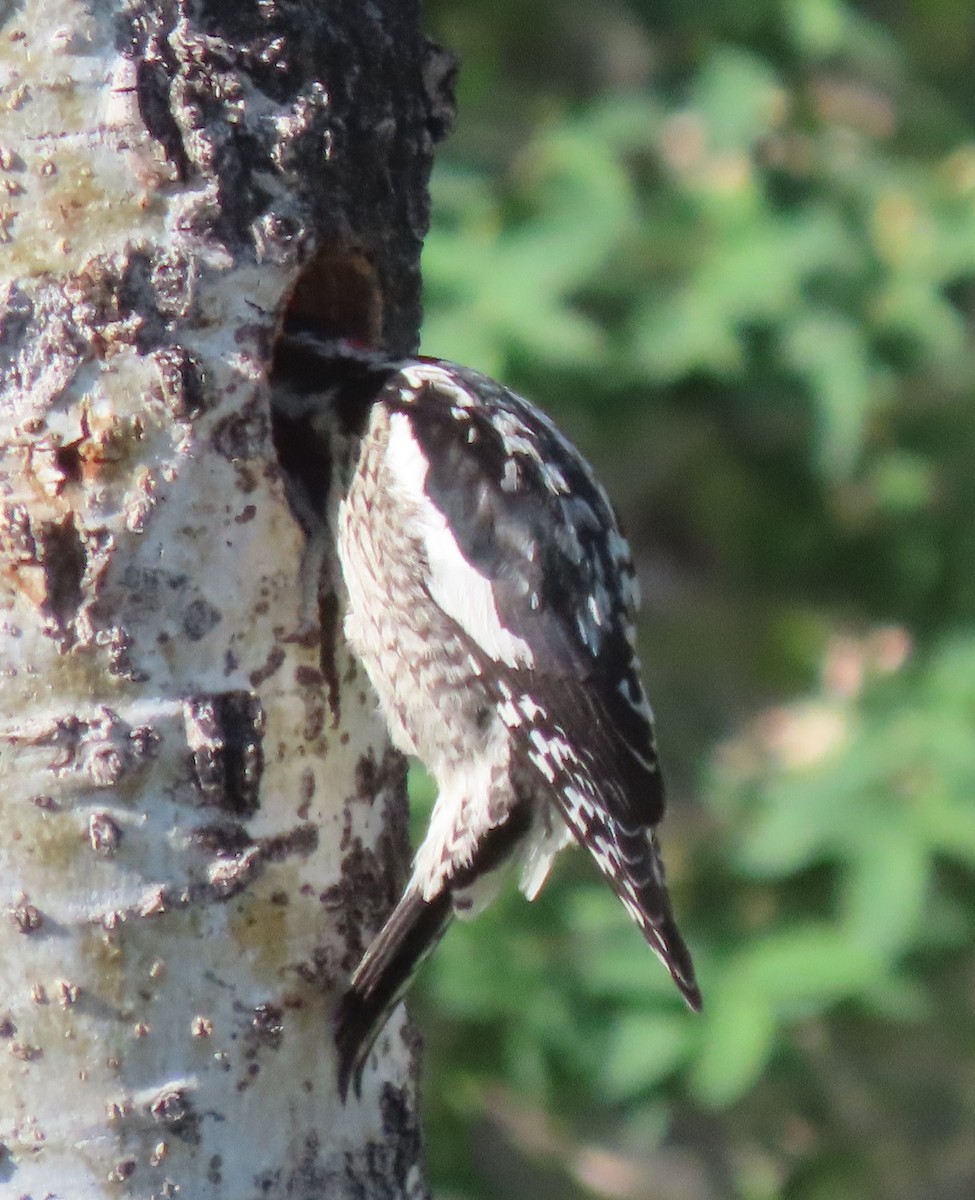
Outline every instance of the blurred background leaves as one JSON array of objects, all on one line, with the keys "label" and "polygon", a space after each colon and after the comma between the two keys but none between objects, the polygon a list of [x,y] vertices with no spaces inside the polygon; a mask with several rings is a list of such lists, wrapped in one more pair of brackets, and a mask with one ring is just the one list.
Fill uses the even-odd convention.
[{"label": "blurred background leaves", "polygon": [[[539,900],[530,906],[511,888],[474,924],[457,923],[425,969],[413,1003],[428,1046],[425,1074],[433,1184],[439,1200],[605,1197],[609,1200],[917,1200],[969,1200],[975,1193],[975,479],[975,9],[956,0],[847,3],[842,0],[496,0],[427,0],[427,28],[462,56],[459,124],[434,174],[423,349],[494,373],[551,410],[607,480],[632,540],[645,597],[640,644],[669,784],[670,809],[662,837],[676,907],[698,964],[706,1011],[695,1018],[582,854],[566,855]],[[430,785],[414,779],[418,823]]]}]

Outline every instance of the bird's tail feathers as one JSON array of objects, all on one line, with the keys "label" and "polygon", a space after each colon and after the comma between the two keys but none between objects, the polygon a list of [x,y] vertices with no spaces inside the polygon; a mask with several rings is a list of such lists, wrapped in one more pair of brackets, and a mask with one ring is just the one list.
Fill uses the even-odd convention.
[{"label": "bird's tail feathers", "polygon": [[586,811],[577,806],[571,808],[562,801],[562,813],[573,834],[588,851],[653,950],[663,963],[690,1008],[696,1012],[702,1009],[702,998],[696,979],[691,955],[674,919],[665,880],[663,864],[652,829],[638,825],[628,827],[620,821],[606,818],[591,804]]},{"label": "bird's tail feathers", "polygon": [[689,950],[668,908],[664,915],[637,920],[648,943],[664,964],[689,1007],[696,1012],[701,1012],[703,1002]]},{"label": "bird's tail feathers", "polygon": [[425,900],[420,892],[411,888],[404,895],[354,973],[347,990],[338,1003],[334,1019],[335,1040],[337,1049],[339,1090],[344,1103],[351,1081],[359,1095],[365,1061],[388,1016],[405,991],[420,962],[437,944],[453,915],[450,891],[443,891],[430,900]]},{"label": "bird's tail feathers", "polygon": [[691,955],[674,919],[664,878],[663,866],[654,836],[643,831],[633,837],[621,839],[628,850],[635,850],[635,854],[624,852],[623,860],[628,867],[618,885],[614,882],[618,894],[640,928],[646,940],[665,966],[690,1008],[699,1013],[702,1007],[702,998],[696,979]]}]

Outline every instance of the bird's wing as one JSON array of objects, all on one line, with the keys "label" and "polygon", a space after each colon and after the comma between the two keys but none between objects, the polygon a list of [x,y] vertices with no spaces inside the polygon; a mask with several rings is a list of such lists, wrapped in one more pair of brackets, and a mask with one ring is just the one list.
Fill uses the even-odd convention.
[{"label": "bird's wing", "polygon": [[630,553],[609,499],[584,459],[539,411],[512,392],[478,374],[451,365],[449,374],[432,362],[403,368],[404,381],[391,376],[382,398],[391,412],[389,453],[421,516],[431,597],[464,635],[524,761],[530,763],[576,837],[591,854],[693,1006],[701,1003],[688,953],[673,921],[653,832],[664,812],[664,797],[649,707],[643,691],[633,643],[636,590]]},{"label": "bird's wing", "polygon": [[[426,543],[432,597],[476,644],[488,669],[510,690],[518,688],[544,709],[572,744],[588,748],[594,774],[617,783],[619,816],[628,826],[654,826],[664,813],[651,713],[642,688],[632,639],[636,589],[630,553],[609,500],[584,459],[535,407],[491,380],[452,366],[450,376],[426,364],[408,369],[409,388],[402,388],[402,428],[395,429],[390,451],[400,462],[399,474],[413,473],[412,488],[427,506]],[[478,403],[464,407],[454,379],[468,377]],[[397,380],[393,377],[385,390],[397,422]],[[416,460],[411,468],[403,465],[411,452]]]}]

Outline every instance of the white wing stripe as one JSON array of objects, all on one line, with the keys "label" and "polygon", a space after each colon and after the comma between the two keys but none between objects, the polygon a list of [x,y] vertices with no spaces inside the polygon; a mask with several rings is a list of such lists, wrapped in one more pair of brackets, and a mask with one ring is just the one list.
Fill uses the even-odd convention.
[{"label": "white wing stripe", "polygon": [[491,658],[509,667],[533,668],[534,658],[529,644],[503,627],[499,617],[490,580],[478,572],[464,557],[443,513],[433,503],[424,488],[428,469],[427,461],[412,432],[408,414],[392,413],[386,460],[400,502],[412,510],[411,531],[420,538],[428,559],[428,588],[433,599]]}]

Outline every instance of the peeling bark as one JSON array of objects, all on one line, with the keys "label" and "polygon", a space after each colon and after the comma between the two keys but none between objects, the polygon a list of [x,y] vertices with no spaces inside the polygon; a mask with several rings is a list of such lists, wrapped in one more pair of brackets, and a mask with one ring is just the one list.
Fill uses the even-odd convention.
[{"label": "peeling bark", "polygon": [[286,307],[332,332],[410,350],[419,322],[419,251],[427,220],[426,188],[433,144],[450,123],[449,60],[421,37],[412,0],[225,0],[136,2],[24,0],[0,15],[0,937],[0,1194],[22,1197],[424,1197],[411,1037],[395,1025],[381,1041],[359,1105],[338,1103],[328,1017],[334,995],[398,893],[406,858],[404,762],[390,750],[363,677],[346,653],[327,585],[318,604],[302,585],[303,539],[286,503],[270,431],[266,372]]}]

